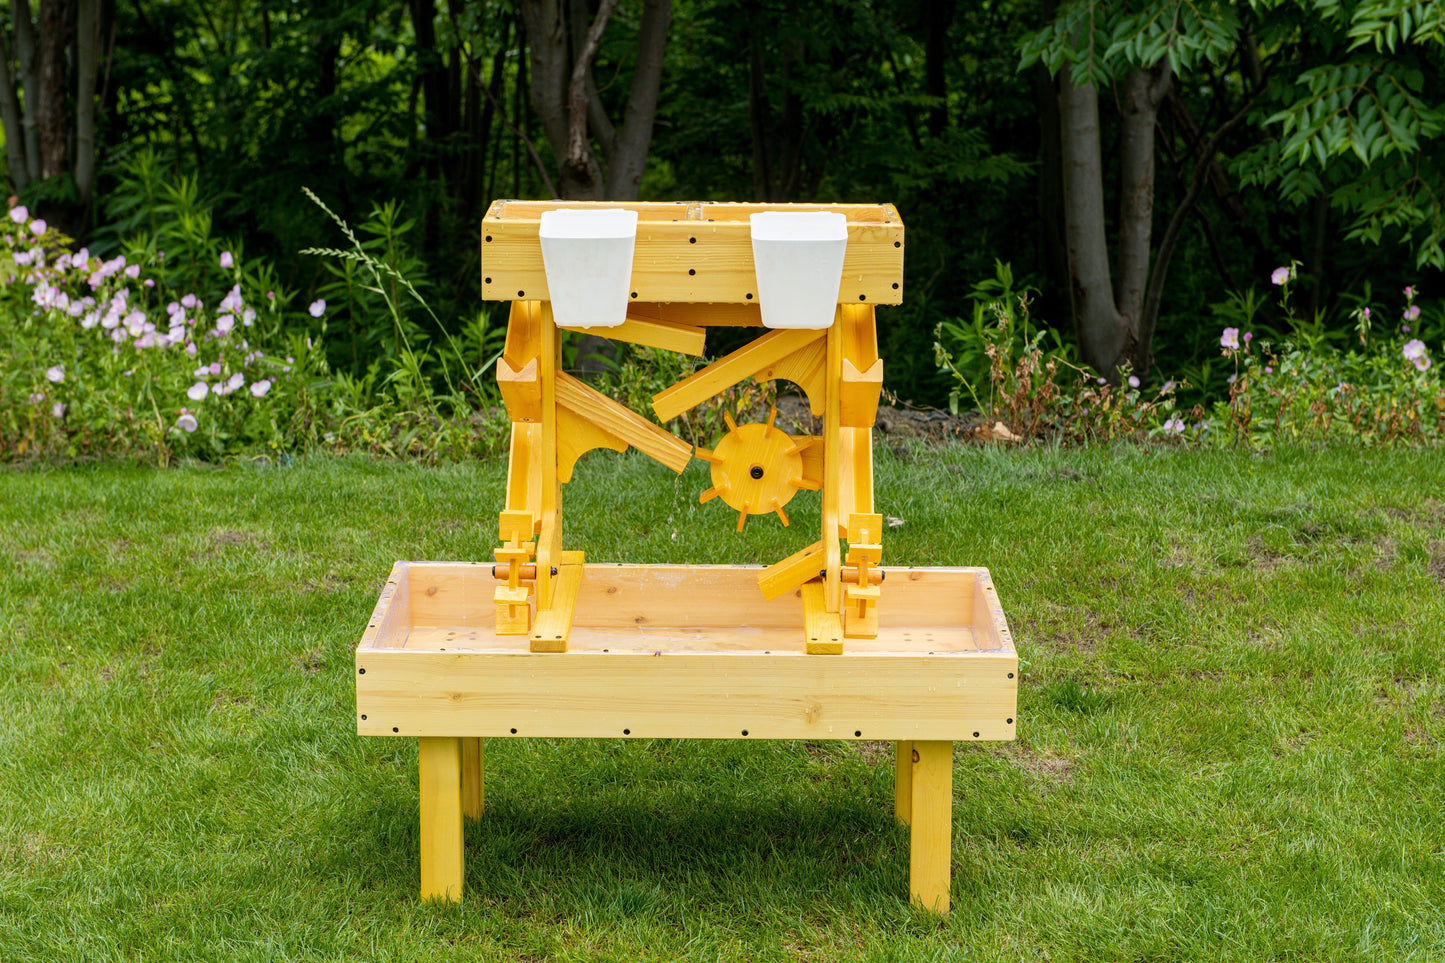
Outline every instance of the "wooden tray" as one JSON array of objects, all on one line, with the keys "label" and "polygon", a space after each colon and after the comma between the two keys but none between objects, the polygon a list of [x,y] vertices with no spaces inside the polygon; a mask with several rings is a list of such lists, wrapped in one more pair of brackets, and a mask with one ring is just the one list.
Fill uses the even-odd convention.
[{"label": "wooden tray", "polygon": [[493,576],[489,564],[397,562],[356,653],[358,734],[409,736],[1007,740],[1014,738],[1017,656],[988,572],[981,568],[886,568],[877,639],[847,639],[842,656],[805,655],[799,592],[764,602],[757,585],[758,566],[586,565],[566,653],[529,653],[527,636],[497,636],[493,630]]}]

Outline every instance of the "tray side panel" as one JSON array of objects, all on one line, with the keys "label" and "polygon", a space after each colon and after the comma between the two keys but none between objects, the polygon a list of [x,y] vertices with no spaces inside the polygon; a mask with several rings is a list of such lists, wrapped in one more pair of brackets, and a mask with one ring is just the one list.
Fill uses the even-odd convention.
[{"label": "tray side panel", "polygon": [[530,655],[375,650],[357,653],[358,734],[411,736],[862,739],[980,741],[1013,739],[1017,660],[1011,653],[972,653],[947,656],[790,656],[682,654]]}]

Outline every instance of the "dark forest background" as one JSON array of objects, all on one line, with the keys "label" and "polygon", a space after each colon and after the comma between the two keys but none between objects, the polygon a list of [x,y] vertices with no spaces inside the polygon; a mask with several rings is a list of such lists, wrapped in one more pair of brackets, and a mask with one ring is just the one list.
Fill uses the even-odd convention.
[{"label": "dark forest background", "polygon": [[[162,246],[176,219],[210,216],[209,231],[250,261],[271,264],[277,284],[303,299],[339,290],[336,265],[299,251],[337,244],[336,225],[302,195],[307,186],[407,273],[445,326],[474,323],[480,314],[477,226],[491,198],[508,197],[894,202],[908,227],[906,305],[879,310],[889,389],[904,399],[939,405],[948,390],[930,350],[937,321],[971,315],[974,287],[1010,263],[1017,286],[1036,290],[1032,314],[1081,360],[1110,375],[1124,365],[1155,378],[1198,371],[1219,349],[1219,328],[1243,320],[1264,330],[1302,323],[1344,338],[1358,304],[1396,305],[1406,284],[1433,296],[1442,268],[1440,150],[1444,13],[1438,3],[1169,3],[888,0],[799,4],[722,0],[575,0],[359,2],[20,0],[6,10],[0,93],[11,192],[100,255],[140,236]],[[358,371],[395,347],[384,326],[353,316],[332,362]],[[1271,270],[1297,261],[1297,321],[1274,306]],[[422,332],[439,324],[423,313],[414,322]]]}]

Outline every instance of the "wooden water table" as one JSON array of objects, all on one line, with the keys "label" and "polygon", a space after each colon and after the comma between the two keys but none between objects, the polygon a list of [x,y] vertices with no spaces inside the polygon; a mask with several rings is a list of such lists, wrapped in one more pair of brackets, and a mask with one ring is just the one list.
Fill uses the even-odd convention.
[{"label": "wooden water table", "polygon": [[[892,205],[785,205],[496,201],[482,222],[483,297],[512,302],[506,344],[496,372],[512,425],[507,491],[494,561],[396,563],[356,652],[358,734],[418,738],[420,743],[421,891],[423,897],[459,900],[463,889],[463,818],[479,818],[483,805],[483,739],[517,737],[889,740],[896,743],[895,814],[910,829],[910,892],[915,905],[941,913],[949,908],[953,743],[1014,738],[1018,657],[987,569],[905,568],[883,566],[884,525],[873,503],[871,436],[881,384],[873,305],[901,303],[904,228]],[[821,499],[821,531],[789,557],[765,566],[598,564],[564,548],[562,497],[578,457],[593,449],[638,449],[679,474],[694,456],[709,462],[712,486],[699,494],[737,511],[737,524],[790,524],[785,507],[799,491]],[[747,378],[790,380],[804,391],[822,435],[790,436],[772,421],[730,425],[712,449],[694,448],[645,417],[601,395],[559,368],[559,328],[701,356],[708,325],[756,327],[759,337],[652,398],[655,417],[664,423]]]}]

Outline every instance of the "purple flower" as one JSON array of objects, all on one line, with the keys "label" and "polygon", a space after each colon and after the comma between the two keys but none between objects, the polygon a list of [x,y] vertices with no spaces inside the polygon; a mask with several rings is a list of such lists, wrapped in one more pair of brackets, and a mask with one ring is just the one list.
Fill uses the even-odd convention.
[{"label": "purple flower", "polygon": [[1364,307],[1362,310],[1363,319],[1367,321],[1370,320],[1371,312],[1369,307]]},{"label": "purple flower", "polygon": [[140,271],[140,266],[135,264],[127,266],[124,270],[124,274],[132,280],[138,278]]},{"label": "purple flower", "polygon": [[210,390],[205,381],[198,381],[187,390],[187,396],[192,400],[198,402],[203,401],[208,395]]},{"label": "purple flower", "polygon": [[18,205],[11,209],[9,213],[11,220],[17,224],[23,224],[29,219],[29,213],[27,208],[22,205]]},{"label": "purple flower", "polygon": [[1237,379],[1237,375],[1232,374],[1227,377],[1227,383],[1232,385],[1236,383]]},{"label": "purple flower", "polygon": [[231,251],[223,251],[220,255],[219,262],[222,269],[229,269],[233,267],[233,257]]},{"label": "purple flower", "polygon": [[1412,339],[1405,344],[1402,349],[1402,353],[1406,360],[1416,361],[1425,355],[1426,345],[1419,339]]},{"label": "purple flower", "polygon": [[1245,343],[1252,341],[1253,336],[1252,332],[1246,332],[1242,335],[1242,339]]},{"label": "purple flower", "polygon": [[37,237],[43,236],[48,231],[48,226],[45,220],[41,219],[37,219],[31,222],[30,227],[31,232]]},{"label": "purple flower", "polygon": [[1403,319],[1406,321],[1414,321],[1418,319],[1420,315],[1420,307],[1412,304],[1407,307],[1403,313]]},{"label": "purple flower", "polygon": [[64,381],[65,377],[65,370],[64,365],[56,365],[46,370],[45,375],[48,380],[53,383],[60,383]]},{"label": "purple flower", "polygon": [[1404,290],[1405,297],[1413,299],[1415,292],[1413,286],[1407,286]]},{"label": "purple flower", "polygon": [[1238,328],[1232,327],[1226,327],[1223,331],[1220,340],[1221,346],[1227,349],[1238,349],[1240,346]]},{"label": "purple flower", "polygon": [[270,379],[263,379],[250,385],[250,391],[254,397],[260,398],[266,395],[272,387],[273,383]]},{"label": "purple flower", "polygon": [[1107,379],[1104,377],[1097,378],[1097,383],[1100,385],[1104,385],[1107,383]]},{"label": "purple flower", "polygon": [[1134,375],[1130,375],[1127,380],[1130,387],[1136,389],[1141,385],[1138,377]]},{"label": "purple flower", "polygon": [[196,418],[191,414],[183,409],[182,414],[177,418],[176,426],[188,433],[196,432],[198,425]]},{"label": "purple flower", "polygon": [[318,318],[322,316],[326,308],[326,303],[324,299],[318,299],[309,305],[308,310],[311,316]]},{"label": "purple flower", "polygon": [[52,417],[58,420],[63,419],[68,408],[62,403],[57,402],[52,407],[51,411]]},{"label": "purple flower", "polygon": [[1272,366],[1265,365],[1264,370],[1264,374],[1268,375],[1273,373],[1273,369]]},{"label": "purple flower", "polygon": [[1176,436],[1182,434],[1185,429],[1184,422],[1176,415],[1167,420],[1163,426],[1165,432]]},{"label": "purple flower", "polygon": [[1291,269],[1288,267],[1278,267],[1271,274],[1271,282],[1276,286],[1283,286],[1291,279]]},{"label": "purple flower", "polygon": [[276,296],[274,291],[268,291],[266,295],[268,299],[274,300]]},{"label": "purple flower", "polygon": [[1402,325],[1401,328],[1402,333],[1410,333],[1411,329],[1409,325]]}]

